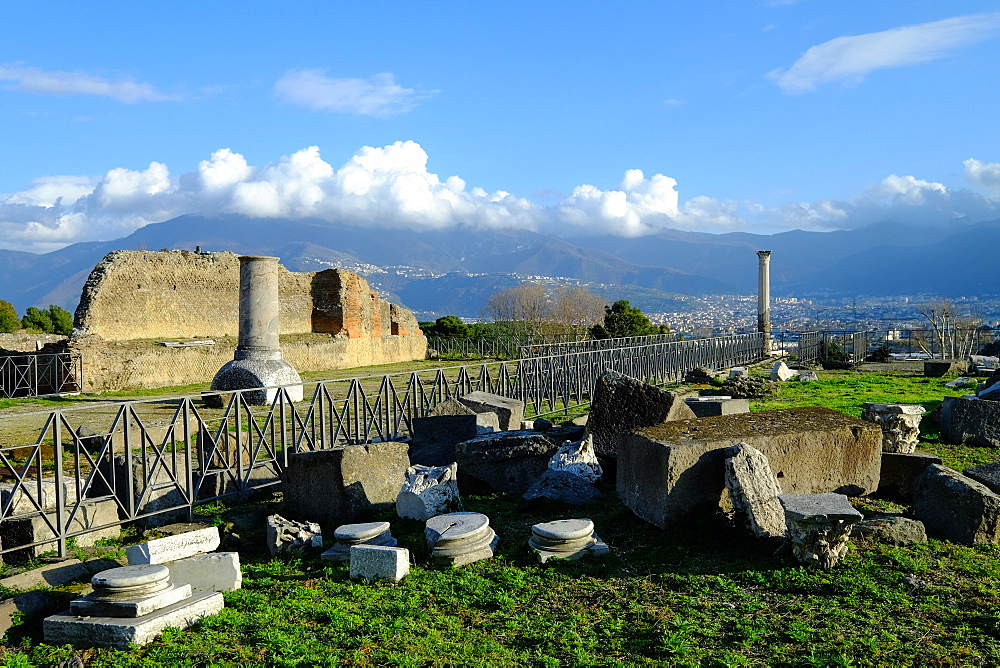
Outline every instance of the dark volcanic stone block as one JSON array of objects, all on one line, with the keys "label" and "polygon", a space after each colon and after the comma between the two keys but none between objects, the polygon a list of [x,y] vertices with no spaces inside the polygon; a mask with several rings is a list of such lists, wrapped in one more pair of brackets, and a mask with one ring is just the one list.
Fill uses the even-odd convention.
[{"label": "dark volcanic stone block", "polygon": [[951,469],[940,465],[930,465],[917,480],[914,495],[914,516],[923,522],[929,534],[936,535],[961,544],[994,543],[1000,542],[1000,497],[986,486]]},{"label": "dark volcanic stone block", "polygon": [[966,443],[1000,448],[1000,402],[958,397],[945,397],[942,405],[941,418],[941,431],[942,439],[950,443]]},{"label": "dark volcanic stone block", "polygon": [[293,519],[320,523],[328,533],[339,525],[349,523],[376,510],[394,507],[396,497],[405,481],[405,472],[409,465],[406,443],[384,442],[290,455],[283,479],[283,489],[286,512]]},{"label": "dark volcanic stone block", "polygon": [[593,436],[594,447],[599,456],[614,459],[621,443],[633,429],[652,426],[671,420],[691,419],[697,417],[679,396],[625,375],[608,370],[595,381],[586,433]]},{"label": "dark volcanic stone block", "polygon": [[908,503],[912,500],[915,480],[921,475],[926,468],[932,464],[941,464],[941,459],[934,455],[918,451],[913,453],[893,453],[883,452],[881,456],[881,472],[877,495],[881,497],[903,501]]},{"label": "dark volcanic stone block", "polygon": [[990,463],[964,469],[963,474],[984,485],[994,492],[1000,494],[1000,463]]},{"label": "dark volcanic stone block", "polygon": [[835,492],[853,496],[870,493],[878,487],[881,462],[881,430],[878,426],[826,408],[811,407],[675,421],[635,430],[619,448],[617,490],[623,502],[640,517],[662,528],[703,511],[719,508],[724,488],[724,463],[730,447],[740,442],[750,445],[766,455],[783,493],[808,494]]}]

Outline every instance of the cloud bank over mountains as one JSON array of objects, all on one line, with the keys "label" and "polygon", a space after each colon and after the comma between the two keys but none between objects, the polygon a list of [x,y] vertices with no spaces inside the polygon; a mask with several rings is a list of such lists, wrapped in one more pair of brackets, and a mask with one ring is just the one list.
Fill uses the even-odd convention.
[{"label": "cloud bank over mountains", "polygon": [[[648,177],[639,170],[627,170],[617,188],[605,190],[592,185],[580,185],[553,206],[543,206],[503,190],[490,193],[454,175],[443,179],[427,169],[428,155],[419,144],[407,140],[382,147],[363,147],[338,168],[323,160],[318,147],[308,147],[264,166],[249,165],[243,155],[226,148],[216,151],[194,171],[173,176],[166,165],[154,161],[144,170],[115,168],[98,178],[62,175],[36,179],[25,191],[0,196],[0,248],[44,252],[80,241],[107,240],[123,236],[140,227],[188,213],[244,215],[257,218],[308,218],[388,228],[439,229],[460,225],[526,229],[559,235],[598,234],[641,236],[666,228],[713,232],[845,229],[890,219],[929,225],[958,220],[973,222],[1000,218],[1000,199],[907,176],[892,175],[848,200],[793,203],[769,209],[756,202],[720,200],[701,195],[680,203],[676,180],[660,173]],[[1000,196],[1000,163],[987,163],[971,158],[964,163],[967,183]]]}]

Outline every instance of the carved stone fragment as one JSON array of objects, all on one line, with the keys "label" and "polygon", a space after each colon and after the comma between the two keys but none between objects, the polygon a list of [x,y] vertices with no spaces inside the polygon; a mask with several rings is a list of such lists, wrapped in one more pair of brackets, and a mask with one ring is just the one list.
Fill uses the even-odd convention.
[{"label": "carved stone fragment", "polygon": [[925,409],[920,405],[888,404],[866,402],[863,406],[862,419],[880,425],[883,434],[882,445],[883,452],[911,453],[915,451],[919,436],[919,425]]},{"label": "carved stone fragment", "polygon": [[854,509],[845,495],[832,493],[821,494],[783,494],[778,497],[785,511],[787,534],[792,543],[793,554],[802,563],[815,565],[823,569],[831,569],[847,554],[852,525],[862,519],[861,513]]}]

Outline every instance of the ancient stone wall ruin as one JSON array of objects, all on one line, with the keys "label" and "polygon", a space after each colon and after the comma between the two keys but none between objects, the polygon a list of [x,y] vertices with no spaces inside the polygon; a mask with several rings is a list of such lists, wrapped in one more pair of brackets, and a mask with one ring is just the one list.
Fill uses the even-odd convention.
[{"label": "ancient stone wall ruin", "polygon": [[[199,253],[187,251],[123,251],[110,252],[95,268],[86,282],[75,316],[75,325],[83,335],[95,335],[107,340],[136,340],[156,338],[229,337],[238,335],[239,285],[239,260],[235,253]],[[330,269],[318,272],[291,272],[282,267],[279,284],[281,334],[325,333],[356,338],[419,334],[416,320],[410,311],[382,300],[361,276],[344,270]]]},{"label": "ancient stone wall ruin", "polygon": [[[240,266],[236,253],[199,253],[187,251],[116,251],[107,255],[95,268],[86,282],[75,316],[76,329],[68,347],[83,353],[86,391],[104,391],[205,382],[232,356],[238,335]],[[425,358],[427,344],[411,311],[382,299],[360,275],[334,268],[318,272],[291,272],[280,266],[279,291],[282,344],[285,359],[301,371],[316,371],[391,363]],[[215,345],[192,348],[168,348],[156,345],[156,340],[214,339]]]}]

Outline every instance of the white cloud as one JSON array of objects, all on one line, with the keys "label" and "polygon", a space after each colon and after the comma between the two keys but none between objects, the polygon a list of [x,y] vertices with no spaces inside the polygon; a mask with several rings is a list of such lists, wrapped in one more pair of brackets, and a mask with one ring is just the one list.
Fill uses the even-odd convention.
[{"label": "white cloud", "polygon": [[326,71],[321,69],[301,69],[288,71],[274,85],[275,95],[285,102],[302,106],[318,111],[349,113],[378,117],[389,116],[409,111],[421,101],[434,95],[439,91],[422,91],[398,85],[391,73],[378,73],[367,79],[353,78],[331,78],[326,76]]},{"label": "white cloud", "polygon": [[[675,179],[658,173],[647,177],[640,169],[627,170],[617,188],[580,185],[548,207],[504,191],[488,192],[453,175],[443,179],[428,169],[428,156],[421,146],[408,140],[381,147],[363,147],[337,168],[325,161],[314,145],[262,166],[249,165],[244,156],[227,148],[216,151],[193,171],[173,177],[166,165],[154,161],[142,170],[115,168],[98,178],[59,176],[37,179],[25,191],[0,196],[0,247],[36,251],[50,251],[74,242],[120,238],[142,226],[188,213],[239,214],[257,218],[305,218],[389,228],[440,229],[461,225],[484,228],[518,228],[557,234],[605,234],[639,236],[670,228],[714,232],[741,230],[772,232],[794,229],[822,230],[852,228],[887,220],[938,226],[956,220],[975,222],[1000,218],[1000,200],[910,176],[891,175],[849,199],[794,202],[769,210],[757,202],[722,200],[700,195],[681,203]],[[971,159],[965,162],[969,183],[1000,186],[1000,164]]]},{"label": "white cloud", "polygon": [[959,17],[854,36],[840,37],[812,47],[788,68],[775,69],[767,74],[767,78],[774,82],[786,93],[802,93],[814,90],[821,84],[838,81],[857,84],[869,73],[877,69],[913,65],[941,58],[954,50],[992,37],[1000,27],[1000,11]]},{"label": "white cloud", "polygon": [[19,63],[0,64],[0,81],[14,82],[6,85],[8,89],[34,93],[65,95],[74,95],[83,94],[109,97],[121,102],[132,103],[143,101],[162,101],[179,99],[179,96],[166,95],[149,84],[123,78],[114,81],[83,72],[46,71]]},{"label": "white cloud", "polygon": [[984,188],[992,192],[1000,193],[1000,163],[985,163],[973,158],[971,158],[963,162],[965,169],[965,180],[972,185]]}]

